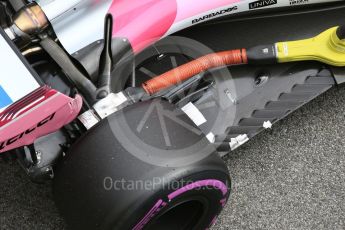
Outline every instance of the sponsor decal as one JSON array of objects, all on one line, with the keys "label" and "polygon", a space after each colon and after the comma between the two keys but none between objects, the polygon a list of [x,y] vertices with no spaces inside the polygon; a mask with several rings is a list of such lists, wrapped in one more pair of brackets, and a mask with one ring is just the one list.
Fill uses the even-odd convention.
[{"label": "sponsor decal", "polygon": [[290,0],[290,4],[291,6],[296,5],[305,4],[309,3],[309,0]]},{"label": "sponsor decal", "polygon": [[238,10],[238,7],[236,6],[232,6],[234,7],[231,7],[227,9],[222,10],[206,15],[200,18],[194,19],[192,22],[192,24],[198,23],[204,21],[208,19],[211,19],[215,17],[227,14],[232,12]]},{"label": "sponsor decal", "polygon": [[261,8],[277,4],[277,0],[258,0],[260,1],[256,1],[249,4],[249,9],[254,9]]},{"label": "sponsor decal", "polygon": [[15,143],[25,137],[25,136],[30,134],[36,130],[44,126],[52,120],[54,119],[55,113],[44,119],[35,126],[17,135],[16,136],[9,139],[0,143],[0,150],[2,150],[11,145]]}]

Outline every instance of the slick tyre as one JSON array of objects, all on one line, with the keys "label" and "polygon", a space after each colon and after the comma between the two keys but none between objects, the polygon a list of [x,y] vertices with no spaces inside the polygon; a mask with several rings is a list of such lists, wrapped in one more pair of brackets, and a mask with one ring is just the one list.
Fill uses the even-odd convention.
[{"label": "slick tyre", "polygon": [[[167,130],[173,133],[170,137],[171,146],[167,148],[160,139],[159,116],[153,116],[145,125],[145,133],[136,140],[123,124],[129,120],[131,126],[141,123],[142,117],[152,104],[148,103],[141,103],[130,107],[121,112],[108,117],[82,137],[70,150],[55,170],[54,189],[54,194],[57,206],[71,229],[76,230],[111,230],[115,229],[124,230],[139,230],[143,229],[154,230],[168,229],[175,230],[191,229],[200,230],[208,229],[216,220],[227,201],[230,194],[230,177],[226,166],[207,139],[202,135],[188,134],[185,128],[171,122],[166,123]],[[157,101],[166,111],[175,110],[174,106],[164,101]],[[180,122],[185,122],[192,126],[189,117],[179,115]],[[150,145],[139,143],[139,139],[150,143]],[[129,137],[128,143],[124,141],[124,136]],[[135,146],[140,150],[137,154]]]}]

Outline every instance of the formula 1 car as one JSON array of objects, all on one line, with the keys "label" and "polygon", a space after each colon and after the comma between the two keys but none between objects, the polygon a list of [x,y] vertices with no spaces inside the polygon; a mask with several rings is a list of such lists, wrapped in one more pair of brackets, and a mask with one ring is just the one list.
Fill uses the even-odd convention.
[{"label": "formula 1 car", "polygon": [[33,182],[41,183],[52,179],[56,204],[71,229],[117,229],[150,230],[211,229],[231,195],[231,179],[222,158],[283,118],[329,89],[345,81],[345,2],[333,0],[216,0],[210,1],[178,0],[0,0],[0,151],[2,159],[17,161]]}]

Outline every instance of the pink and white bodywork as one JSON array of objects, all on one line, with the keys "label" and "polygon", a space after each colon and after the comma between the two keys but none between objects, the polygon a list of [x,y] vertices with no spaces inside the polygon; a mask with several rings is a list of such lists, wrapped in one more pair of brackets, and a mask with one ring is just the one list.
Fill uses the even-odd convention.
[{"label": "pink and white bodywork", "polygon": [[[71,0],[67,1],[63,0],[37,0],[50,21],[60,41],[69,53],[73,54],[85,47],[103,38],[103,24],[105,15],[108,13],[112,14],[114,19],[114,30],[113,34],[114,38],[127,38],[136,54],[148,46],[164,37],[181,30],[203,22],[224,16],[249,11],[283,7],[293,7],[297,4],[291,4],[291,0],[214,0],[210,1],[190,0],[80,0]],[[298,4],[308,5],[313,4],[335,2],[340,0],[309,0]]]},{"label": "pink and white bodywork", "polygon": [[58,130],[65,125],[74,120],[79,113],[82,105],[82,99],[78,94],[74,99],[41,84],[38,77],[17,49],[11,43],[1,29],[0,32],[0,55],[2,74],[0,78],[0,153],[23,146],[32,144],[38,138]]},{"label": "pink and white bodywork", "polygon": [[66,96],[46,86],[43,86],[19,101],[6,108],[0,115],[0,152],[5,152],[12,149],[31,144],[38,138],[56,131],[65,125],[74,120],[79,113],[82,105],[82,98],[78,95],[73,99]]}]

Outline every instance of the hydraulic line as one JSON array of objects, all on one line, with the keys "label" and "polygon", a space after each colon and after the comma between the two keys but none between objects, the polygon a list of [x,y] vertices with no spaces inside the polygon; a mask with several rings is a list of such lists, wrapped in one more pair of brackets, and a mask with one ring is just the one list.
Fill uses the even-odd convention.
[{"label": "hydraulic line", "polygon": [[199,58],[174,69],[152,79],[144,83],[142,86],[148,94],[152,95],[162,90],[170,87],[188,79],[200,73],[208,70],[212,68],[221,67],[231,65],[247,64],[248,61],[246,51],[245,49],[241,49],[237,50],[233,50],[210,54]]}]

